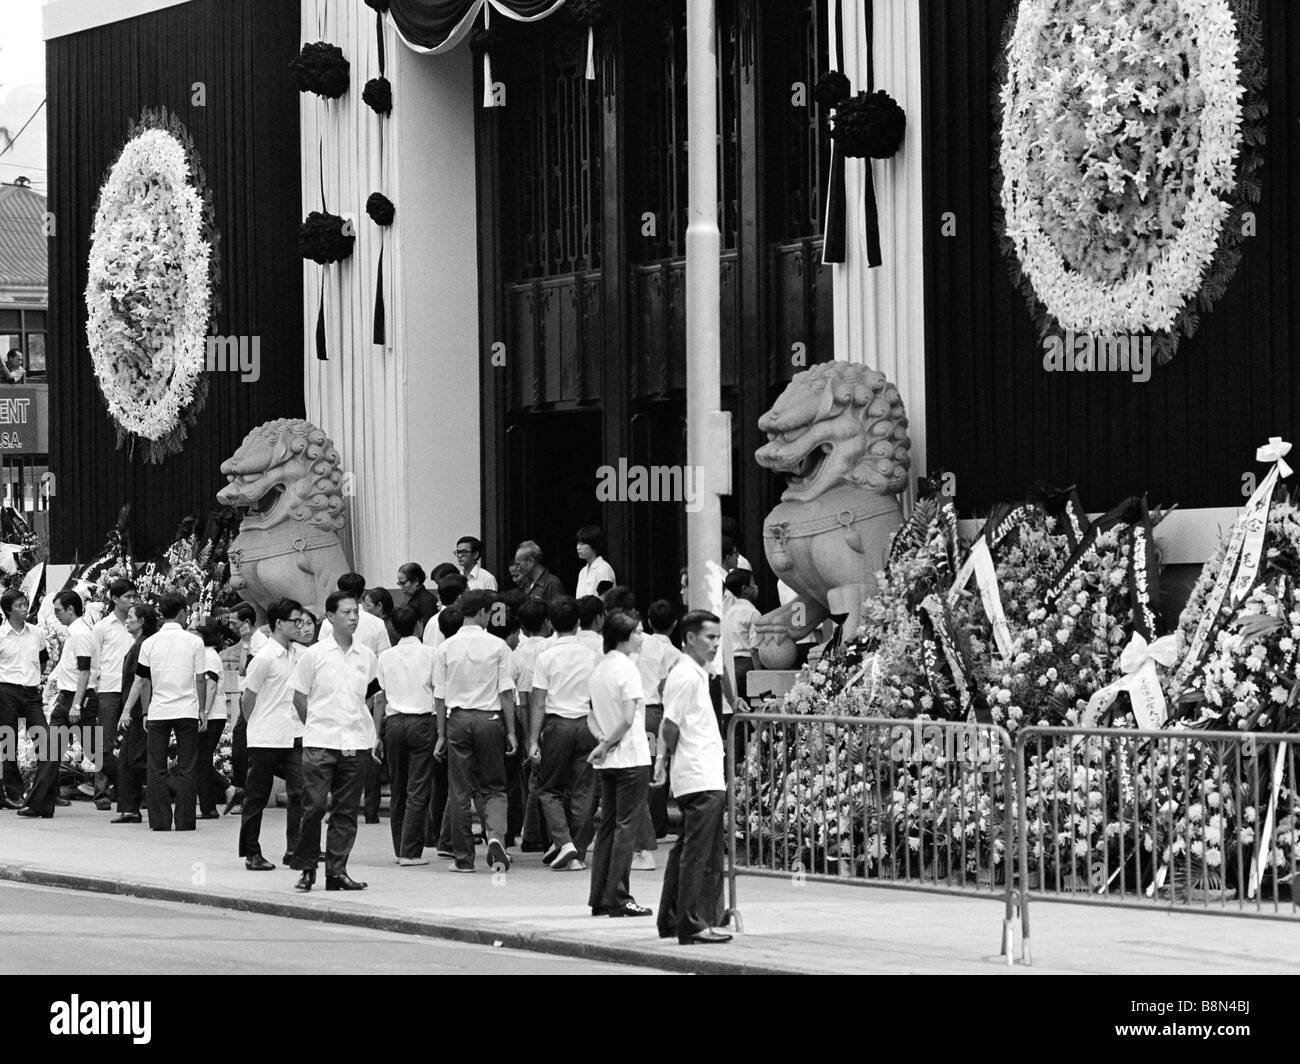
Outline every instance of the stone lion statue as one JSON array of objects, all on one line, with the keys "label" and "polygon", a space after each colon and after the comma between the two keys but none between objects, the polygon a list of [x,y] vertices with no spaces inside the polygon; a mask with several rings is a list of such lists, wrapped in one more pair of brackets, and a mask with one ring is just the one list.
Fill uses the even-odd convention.
[{"label": "stone lion statue", "polygon": [[863,601],[876,590],[875,574],[883,568],[891,537],[903,520],[897,493],[905,487],[910,463],[910,443],[904,406],[895,386],[881,373],[862,365],[837,361],[818,364],[796,375],[758,425],[769,441],[755,453],[758,464],[786,478],[786,490],[764,524],[765,557],[779,578],[797,593],[796,598],[756,621],[758,659],[767,668],[788,668],[796,659],[795,643],[822,624],[828,616],[843,617],[843,638],[852,639],[858,631]]},{"label": "stone lion statue", "polygon": [[231,586],[263,614],[271,602],[283,597],[295,599],[321,616],[326,597],[335,589],[337,578],[350,570],[339,535],[345,524],[340,457],[332,441],[320,429],[303,419],[279,419],[267,422],[249,432],[235,454],[220,466],[229,482],[216,496],[221,504],[243,510],[239,531],[229,550]]}]

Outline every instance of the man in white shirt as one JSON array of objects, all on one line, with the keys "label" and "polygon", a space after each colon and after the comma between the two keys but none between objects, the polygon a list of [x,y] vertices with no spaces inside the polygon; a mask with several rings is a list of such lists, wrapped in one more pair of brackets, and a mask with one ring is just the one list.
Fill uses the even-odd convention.
[{"label": "man in white shirt", "polygon": [[458,540],[454,551],[457,563],[461,568],[469,589],[473,590],[498,591],[498,585],[495,576],[481,567],[481,559],[483,545],[477,537],[465,536]]},{"label": "man in white shirt", "polygon": [[377,730],[366,700],[377,691],[377,656],[356,637],[360,607],[359,595],[338,589],[326,601],[326,622],[334,638],[317,642],[303,653],[292,674],[293,702],[303,726],[303,806],[300,834],[291,865],[302,873],[294,888],[302,893],[312,890],[320,857],[321,823],[328,809],[329,821],[325,859],[327,891],[364,889],[368,884],[351,879],[347,872],[347,862],[355,840],[365,761],[379,754]]},{"label": "man in white shirt", "polygon": [[419,610],[411,605],[394,609],[391,619],[400,641],[378,657],[378,682],[381,690],[376,696],[376,712],[384,712],[384,746],[390,781],[390,824],[394,855],[399,866],[427,865],[423,854],[426,823],[429,812],[434,750],[438,738],[433,700],[433,653],[414,636],[421,619]]},{"label": "man in white shirt", "polygon": [[[363,779],[361,795],[361,807],[366,823],[375,824],[379,823],[382,776],[381,763],[374,758],[364,758],[363,763]],[[391,643],[386,626],[381,618],[362,608],[358,618],[354,637],[356,641],[370,649],[377,659],[382,652],[390,648]],[[352,594],[360,604],[366,591],[365,579],[361,574],[349,573],[338,578],[337,585],[338,590]],[[322,626],[319,638],[320,642],[328,643],[334,641],[334,628],[327,623]],[[382,715],[374,714],[378,726],[382,725]],[[382,729],[377,739],[382,743]]]},{"label": "man in white shirt", "polygon": [[[237,809],[242,812],[248,765],[247,719],[240,710],[247,668],[252,659],[268,642],[268,632],[257,627],[257,610],[247,602],[238,604],[227,616],[227,623],[231,625],[239,636],[239,642],[222,653],[222,658],[228,671],[234,665],[234,677],[227,671],[223,676],[223,697],[229,697],[232,702],[235,721],[232,732],[231,768],[234,792],[226,808],[227,816]],[[232,679],[237,682],[234,688],[230,687]]]},{"label": "man in white shirt", "polygon": [[277,868],[262,855],[260,832],[263,813],[272,792],[275,775],[285,779],[288,801],[284,863],[289,864],[299,839],[302,807],[302,744],[303,724],[293,704],[292,674],[303,651],[300,641],[305,632],[305,615],[299,602],[283,598],[272,603],[267,612],[271,638],[247,663],[240,703],[241,718],[246,722],[248,766],[243,797],[238,853],[250,871],[268,871]]},{"label": "man in white shirt", "polygon": [[595,775],[587,759],[596,743],[586,721],[591,710],[589,680],[601,657],[576,637],[579,620],[576,602],[566,595],[551,600],[548,618],[558,637],[538,652],[531,678],[531,707],[528,751],[538,779],[538,802],[552,842],[542,861],[556,871],[583,870],[586,853],[594,834]]},{"label": "man in white shirt", "polygon": [[[677,621],[677,612],[669,601],[662,599],[651,604],[646,617],[651,632],[643,639],[636,660],[645,698],[645,722],[648,742],[652,751],[657,747],[663,715],[662,690],[668,674],[681,656],[681,652],[673,645],[670,638]],[[655,840],[667,835],[669,828],[667,805],[667,791],[663,788],[651,788],[648,798],[650,823],[649,838]],[[641,847],[643,851],[651,848],[643,837]]]},{"label": "man in white shirt", "polygon": [[110,583],[107,594],[112,608],[92,629],[96,672],[97,723],[103,734],[103,764],[94,777],[94,804],[99,811],[111,810],[110,787],[117,780],[117,760],[113,753],[113,738],[117,733],[121,707],[122,670],[125,658],[134,641],[126,627],[127,612],[138,600],[136,588],[130,580],[119,578]]},{"label": "man in white shirt", "polygon": [[578,575],[575,598],[580,599],[588,595],[601,595],[601,584],[606,583],[612,586],[617,584],[615,573],[612,567],[603,556],[607,547],[602,529],[594,525],[585,525],[576,532],[577,546],[577,555],[584,564]]},{"label": "man in white shirt", "polygon": [[203,724],[202,709],[206,704],[207,685],[203,639],[183,627],[188,619],[188,604],[181,595],[170,593],[163,595],[157,608],[164,622],[159,631],[141,644],[137,670],[141,691],[140,702],[147,721],[147,805],[150,830],[171,831],[174,812],[167,780],[168,743],[174,733],[177,749],[175,827],[179,831],[195,829],[198,733]]},{"label": "man in white shirt", "polygon": [[736,696],[743,698],[747,694],[745,678],[752,665],[752,650],[754,643],[754,624],[760,616],[754,602],[759,592],[751,571],[737,569],[730,572],[725,579],[724,586],[729,598],[723,617],[723,625],[730,654],[732,688]]},{"label": "man in white shirt", "polygon": [[[444,577],[438,581],[438,597],[440,605],[440,612],[456,606],[461,596],[469,589],[465,579],[459,572]],[[434,619],[426,625],[422,637],[423,645],[435,651],[445,638],[435,615]]]},{"label": "man in white shirt", "polygon": [[[59,767],[66,741],[70,741],[72,732],[68,725],[80,725],[93,670],[94,654],[93,632],[83,617],[84,607],[78,592],[66,590],[55,596],[54,612],[56,620],[69,630],[53,675],[58,691],[56,703],[49,716],[48,741],[37,751],[40,758],[33,784],[24,809],[19,810],[19,815],[26,818],[51,818],[57,804]],[[103,741],[92,726],[81,730],[83,756],[95,763],[97,770],[102,768]]]},{"label": "man in white shirt", "polygon": [[669,777],[668,761],[671,757],[671,791],[683,814],[683,825],[668,859],[659,908],[658,929],[660,937],[677,936],[680,944],[717,944],[730,941],[731,936],[712,929],[720,920],[724,844],[725,778],[723,742],[709,692],[709,678],[706,667],[716,654],[720,635],[719,617],[707,611],[691,611],[680,621],[684,652],[665,682],[662,745],[655,763],[654,785],[661,788]]},{"label": "man in white shirt", "polygon": [[487,865],[495,871],[507,872],[511,864],[502,839],[508,827],[505,757],[518,749],[513,715],[515,698],[509,647],[486,630],[495,596],[489,591],[470,590],[461,597],[459,609],[465,619],[462,627],[436,650],[434,660],[434,695],[440,733],[436,753],[447,752],[449,769],[453,871],[473,872],[476,852],[470,829],[470,803],[475,790],[483,802],[484,833],[487,837]]},{"label": "man in white shirt", "polygon": [[[516,733],[526,738],[530,735],[531,695],[535,662],[541,650],[552,643],[547,637],[552,634],[547,604],[538,599],[530,599],[519,606],[517,613],[520,626],[521,637],[512,652],[511,662],[512,674],[516,689]],[[530,756],[524,756],[520,782],[520,796],[523,806],[521,849],[525,852],[541,852],[547,848],[542,836],[543,819],[540,809],[540,776]]]},{"label": "man in white shirt", "polygon": [[592,650],[598,657],[604,654],[603,640],[601,634],[601,630],[605,617],[604,603],[598,596],[591,595],[576,599],[581,628],[576,634],[579,641]]},{"label": "man in white shirt", "polygon": [[[37,627],[27,623],[29,600],[20,590],[12,589],[0,594],[0,609],[6,621],[0,628],[0,727],[8,734],[16,737],[20,720],[24,721],[32,742],[47,743],[46,722],[40,693],[41,673],[48,654],[45,637]],[[17,763],[17,743],[0,743],[0,754],[3,758],[3,792],[0,796],[0,808],[19,810],[23,796],[23,786]],[[26,815],[53,816],[53,808]]]},{"label": "man in white shirt", "polygon": [[597,768],[603,814],[594,844],[589,902],[593,916],[638,917],[653,915],[651,909],[637,904],[630,891],[630,876],[640,823],[647,815],[646,805],[651,759],[645,730],[644,701],[639,672],[631,657],[641,647],[640,619],[634,612],[616,611],[606,616],[603,631],[606,653],[590,676],[591,728],[598,741],[588,760]]}]

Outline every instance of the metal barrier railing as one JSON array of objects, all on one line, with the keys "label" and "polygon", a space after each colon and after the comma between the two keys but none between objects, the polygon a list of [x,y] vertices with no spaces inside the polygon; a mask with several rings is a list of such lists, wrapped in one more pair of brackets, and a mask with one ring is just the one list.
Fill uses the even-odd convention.
[{"label": "metal barrier railing", "polygon": [[1029,964],[1029,916],[1027,898],[1015,880],[1015,826],[1006,811],[1016,808],[1017,778],[1010,734],[994,725],[753,712],[732,717],[727,729],[726,748],[728,799],[728,918],[743,930],[737,899],[738,874],[828,881],[1002,898],[1005,908],[1000,947],[1010,965],[1014,960],[1014,929],[1018,910],[1022,927],[1022,962]]},{"label": "metal barrier railing", "polygon": [[1300,844],[1300,800],[1297,796],[1297,737],[1272,733],[1028,727],[1018,732],[1014,758],[1026,798],[1018,816],[1019,878],[1026,891],[1055,900],[1144,908],[1184,906],[1195,911],[1284,918],[1300,916],[1294,891]]}]

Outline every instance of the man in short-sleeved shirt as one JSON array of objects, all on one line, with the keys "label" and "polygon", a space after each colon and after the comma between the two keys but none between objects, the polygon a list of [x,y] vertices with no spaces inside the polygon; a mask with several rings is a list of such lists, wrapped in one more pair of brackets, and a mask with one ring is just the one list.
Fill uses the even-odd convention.
[{"label": "man in short-sleeved shirt", "polygon": [[249,871],[269,871],[277,867],[263,857],[260,841],[262,815],[271,795],[275,775],[285,779],[288,801],[284,863],[290,864],[300,836],[302,805],[302,735],[305,728],[293,704],[292,676],[302,652],[306,616],[298,601],[284,599],[273,602],[267,610],[272,636],[247,662],[240,703],[242,717],[246,722],[248,768],[245,783],[238,852]]},{"label": "man in short-sleeved shirt", "polygon": [[[83,720],[83,709],[92,681],[95,655],[93,634],[83,615],[83,603],[77,592],[65,589],[55,597],[55,618],[68,629],[60,657],[52,675],[59,693],[49,716],[50,736],[70,734],[69,725],[80,725]],[[52,816],[56,806],[61,743],[53,742],[45,746],[27,802],[25,816],[39,813],[43,817]],[[87,725],[80,729],[83,757],[91,759],[98,767],[102,767],[102,752],[92,724],[94,715],[86,708]]]},{"label": "man in short-sleeved shirt", "polygon": [[593,671],[589,683],[592,706],[591,729],[599,741],[589,757],[597,771],[603,812],[593,849],[591,887],[588,898],[593,913],[614,916],[650,916],[653,910],[637,904],[630,891],[630,874],[641,824],[649,818],[646,803],[651,760],[645,730],[643,694],[639,672],[632,659],[642,640],[639,617],[629,611],[614,611],[607,616],[602,631],[607,652]]},{"label": "man in short-sleeved shirt", "polygon": [[539,775],[538,800],[552,842],[542,861],[556,871],[581,870],[594,833],[595,775],[588,758],[596,743],[586,722],[591,709],[589,681],[601,657],[577,638],[579,615],[574,599],[561,595],[550,602],[549,618],[558,638],[544,643],[532,670],[529,756]]},{"label": "man in short-sleeved shirt", "polygon": [[434,750],[437,740],[433,685],[433,652],[415,636],[421,615],[414,605],[396,608],[391,619],[400,641],[378,657],[378,682],[382,690],[376,697],[386,712],[384,724],[384,745],[390,780],[390,826],[394,855],[400,866],[428,864],[422,855],[431,792]]},{"label": "man in short-sleeved shirt", "polygon": [[159,631],[142,642],[136,671],[141,684],[141,701],[147,721],[147,798],[149,825],[152,830],[172,830],[173,814],[167,775],[169,740],[174,734],[177,748],[176,793],[174,812],[175,829],[194,830],[197,781],[196,768],[199,729],[203,723],[201,707],[205,705],[207,679],[205,675],[206,659],[203,639],[183,627],[188,620],[188,605],[182,596],[166,593],[158,604],[163,623]]},{"label": "man in short-sleeved shirt", "polygon": [[495,596],[490,592],[472,589],[461,596],[459,608],[464,618],[463,626],[439,646],[434,655],[434,694],[439,723],[438,750],[446,749],[449,765],[453,871],[473,872],[476,850],[470,830],[470,800],[475,789],[482,798],[489,868],[506,872],[511,864],[502,839],[508,828],[505,757],[517,750],[514,716],[515,695],[509,646],[486,629]]},{"label": "man in short-sleeved shirt", "polygon": [[96,676],[94,680],[97,706],[97,724],[102,730],[104,745],[102,767],[96,772],[94,783],[94,800],[97,810],[106,811],[110,809],[109,788],[117,780],[117,761],[112,751],[113,739],[117,732],[122,698],[123,665],[127,654],[135,641],[126,628],[127,612],[137,600],[136,588],[128,579],[117,579],[110,584],[107,594],[112,608],[93,626]]},{"label": "man in short-sleeved shirt", "polygon": [[729,941],[730,936],[712,930],[720,918],[724,834],[723,823],[725,791],[724,748],[709,692],[709,678],[705,668],[715,655],[720,635],[719,617],[706,611],[692,611],[682,619],[683,654],[664,684],[663,744],[655,766],[655,786],[662,786],[668,777],[683,818],[682,828],[667,862],[657,924],[661,937],[677,936],[681,944],[714,944]]},{"label": "man in short-sleeved shirt", "polygon": [[331,627],[332,639],[319,641],[304,652],[291,675],[295,707],[303,724],[303,812],[298,843],[291,865],[302,873],[294,889],[305,892],[312,888],[320,855],[321,825],[327,809],[330,814],[325,860],[327,890],[364,890],[367,884],[355,881],[347,873],[347,862],[354,843],[365,767],[363,761],[377,754],[377,730],[365,699],[376,691],[377,658],[357,637],[360,597],[349,591],[333,591],[326,601],[326,623]]}]

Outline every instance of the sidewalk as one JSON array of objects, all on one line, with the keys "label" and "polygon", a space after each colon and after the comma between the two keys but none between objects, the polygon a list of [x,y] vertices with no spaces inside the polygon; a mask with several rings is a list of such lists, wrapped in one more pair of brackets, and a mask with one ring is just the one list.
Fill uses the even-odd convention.
[{"label": "sidewalk", "polygon": [[[746,932],[724,947],[684,947],[658,938],[653,920],[592,918],[586,905],[588,874],[549,872],[536,854],[521,855],[507,876],[494,876],[482,868],[472,876],[452,874],[429,850],[430,866],[399,868],[393,864],[388,823],[361,825],[348,871],[371,886],[356,894],[325,893],[322,875],[310,895],[293,892],[296,874],[282,868],[270,873],[248,873],[236,856],[238,817],[201,822],[194,833],[154,833],[144,826],[110,825],[110,815],[78,801],[49,820],[25,820],[0,812],[0,879],[209,905],[702,974],[751,973],[1173,974],[1300,973],[1300,924],[1179,913],[1145,912],[1057,903],[1031,902],[1033,967],[1008,967],[999,955],[1002,912],[1000,901],[741,876],[737,894]],[[639,902],[657,907],[667,849],[659,849],[657,872],[633,872],[632,888]],[[280,864],[285,812],[268,809],[262,833],[267,858]]]}]

